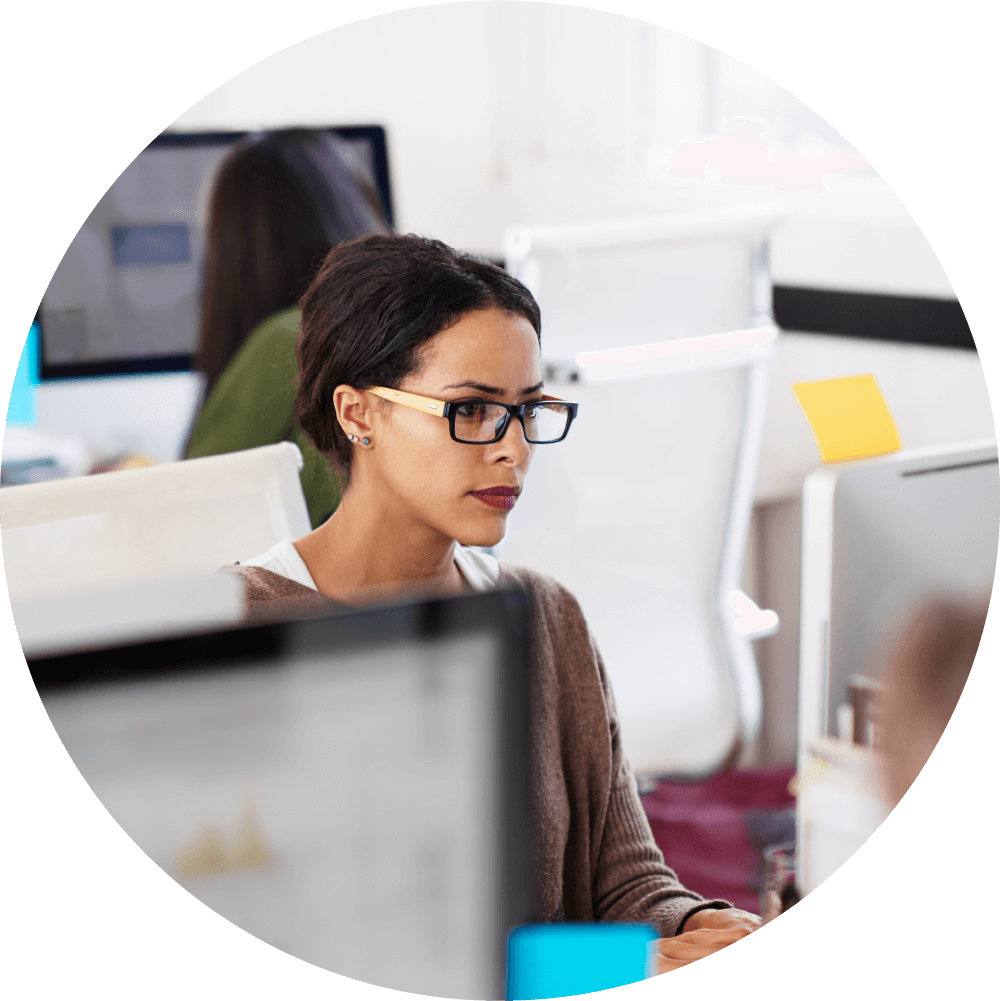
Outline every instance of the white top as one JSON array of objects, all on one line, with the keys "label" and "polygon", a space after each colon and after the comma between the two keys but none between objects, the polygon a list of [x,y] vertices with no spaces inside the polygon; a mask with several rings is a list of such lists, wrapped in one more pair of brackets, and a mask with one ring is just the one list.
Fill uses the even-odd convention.
[{"label": "white top", "polygon": [[[317,591],[318,589],[306,565],[295,548],[291,539],[283,539],[263,554],[251,559],[240,561],[240,565],[260,567]],[[499,565],[495,558],[479,550],[458,545],[455,552],[455,564],[471,588],[476,591],[490,590],[497,585],[499,577]]]}]

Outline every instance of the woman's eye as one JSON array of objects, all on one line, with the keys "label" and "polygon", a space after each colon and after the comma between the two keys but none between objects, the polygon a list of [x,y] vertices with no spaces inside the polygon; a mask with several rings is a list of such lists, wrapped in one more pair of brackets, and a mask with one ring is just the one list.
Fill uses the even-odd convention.
[{"label": "woman's eye", "polygon": [[481,403],[467,403],[459,406],[457,410],[458,415],[465,419],[473,419],[482,420],[486,419],[487,409],[486,405]]}]

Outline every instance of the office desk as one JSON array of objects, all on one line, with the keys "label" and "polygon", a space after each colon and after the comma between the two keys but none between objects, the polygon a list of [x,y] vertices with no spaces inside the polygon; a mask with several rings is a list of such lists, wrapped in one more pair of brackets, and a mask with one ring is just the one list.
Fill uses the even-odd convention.
[{"label": "office desk", "polygon": [[888,815],[890,808],[881,794],[881,766],[878,754],[867,748],[828,738],[820,738],[811,742],[800,774],[796,818],[796,842],[800,846],[797,885],[803,894],[809,893],[830,876],[854,854],[875,831]]}]

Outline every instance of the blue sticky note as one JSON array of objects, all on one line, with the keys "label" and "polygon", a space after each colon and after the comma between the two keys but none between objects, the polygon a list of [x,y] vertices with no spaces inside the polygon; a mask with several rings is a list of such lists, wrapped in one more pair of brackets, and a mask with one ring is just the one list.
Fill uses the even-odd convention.
[{"label": "blue sticky note", "polygon": [[33,324],[26,339],[14,378],[7,414],[6,424],[25,425],[32,425],[36,422],[35,389],[39,381],[39,329],[37,324]]},{"label": "blue sticky note", "polygon": [[650,972],[650,945],[660,936],[651,926],[639,924],[595,923],[561,923],[522,926],[509,933],[507,946],[507,1001],[524,1001],[562,997],[613,988],[644,979]]}]

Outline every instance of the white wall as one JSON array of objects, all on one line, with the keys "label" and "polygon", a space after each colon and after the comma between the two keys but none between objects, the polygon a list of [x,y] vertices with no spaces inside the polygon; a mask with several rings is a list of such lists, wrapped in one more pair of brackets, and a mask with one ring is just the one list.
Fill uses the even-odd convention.
[{"label": "white wall", "polygon": [[671,177],[670,154],[678,145],[723,134],[734,115],[761,119],[773,163],[793,161],[805,169],[832,155],[854,161],[855,171],[825,177],[826,191],[796,190],[776,174],[771,180],[789,201],[790,219],[774,240],[773,265],[776,282],[824,287],[951,297],[951,287],[934,254],[899,201],[836,132],[793,97],[747,67],[681,35],[615,15],[561,5],[479,2],[417,8],[359,22],[313,38],[259,63],[209,95],[177,120],[176,129],[267,127],[292,124],[382,124],[387,126],[399,228],[432,234],[458,246],[498,255],[505,225],[666,209],[705,202],[774,198],[776,188]]},{"label": "white wall", "polygon": [[758,478],[757,499],[762,504],[798,496],[805,476],[821,464],[815,439],[790,387],[793,383],[871,373],[875,376],[897,425],[904,448],[918,448],[995,437],[993,413],[982,367],[975,352],[958,349],[894,343],[828,335],[786,333],[781,337],[771,366],[769,400]]}]

